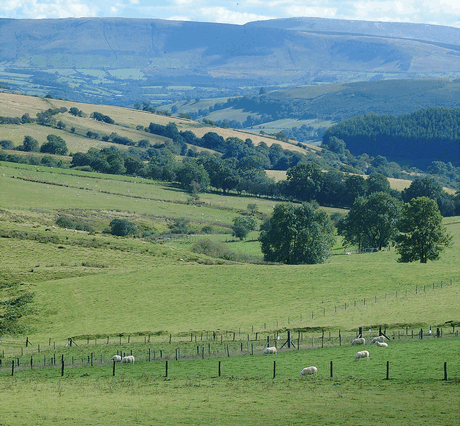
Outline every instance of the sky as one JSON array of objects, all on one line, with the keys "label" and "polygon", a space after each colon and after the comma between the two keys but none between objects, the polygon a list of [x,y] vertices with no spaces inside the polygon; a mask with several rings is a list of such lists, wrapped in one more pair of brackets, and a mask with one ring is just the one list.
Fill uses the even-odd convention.
[{"label": "sky", "polygon": [[300,17],[314,17],[355,20],[420,23],[460,27],[460,0],[357,0],[244,0],[229,1],[215,0],[37,0],[0,0],[0,18],[31,19],[82,17],[111,17],[144,18],[223,23],[241,25],[251,21],[281,18]]}]

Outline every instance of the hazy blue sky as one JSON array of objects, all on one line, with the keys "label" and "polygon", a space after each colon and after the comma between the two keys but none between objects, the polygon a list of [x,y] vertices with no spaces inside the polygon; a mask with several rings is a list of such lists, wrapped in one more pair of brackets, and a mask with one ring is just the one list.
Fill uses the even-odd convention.
[{"label": "hazy blue sky", "polygon": [[243,24],[249,21],[278,18],[299,17],[303,16],[360,20],[424,23],[460,27],[460,0],[363,0],[359,1],[345,0],[314,0],[310,1],[298,0],[240,0],[232,1],[210,0],[116,0],[112,1],[98,0],[0,0],[0,18],[55,18],[78,17],[120,17],[170,19],[237,24]]}]

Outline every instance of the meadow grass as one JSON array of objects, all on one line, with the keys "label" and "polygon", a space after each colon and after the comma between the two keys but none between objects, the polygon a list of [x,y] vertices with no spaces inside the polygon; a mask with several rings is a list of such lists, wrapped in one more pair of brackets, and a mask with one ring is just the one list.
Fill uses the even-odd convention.
[{"label": "meadow grass", "polygon": [[[349,425],[371,423],[380,425],[431,424],[455,425],[460,420],[458,387],[460,374],[460,365],[458,359],[458,337],[404,342],[391,342],[388,348],[365,347],[370,351],[370,360],[352,361],[357,347],[346,346],[320,349],[282,352],[275,357],[249,356],[217,359],[170,361],[166,378],[164,362],[142,362],[131,365],[117,365],[116,377],[112,377],[112,365],[66,368],[64,377],[60,377],[60,368],[31,369],[16,371],[14,378],[5,370],[0,370],[0,383],[3,393],[0,405],[3,424],[45,424],[65,422],[69,424],[96,424],[101,425],[130,421],[139,425],[162,424],[261,424],[338,424]],[[299,371],[306,365],[317,365],[318,377],[299,378]],[[449,374],[447,381],[443,381],[443,362],[447,362]],[[390,380],[386,380],[386,361],[390,363]],[[330,361],[334,363],[334,376],[330,378]],[[220,360],[222,377],[218,377],[218,364]],[[273,377],[274,361],[277,375]]]},{"label": "meadow grass", "polygon": [[[184,343],[188,335],[215,331],[259,335],[255,350],[260,354],[263,336],[292,329],[319,338],[322,329],[337,335],[339,329],[348,338],[360,327],[376,329],[381,326],[391,329],[442,327],[444,331],[460,322],[459,217],[444,220],[454,241],[437,262],[401,264],[394,249],[375,253],[344,255],[339,239],[328,262],[320,265],[259,265],[223,261],[190,252],[190,240],[204,237],[223,242],[234,251],[250,256],[261,256],[256,233],[251,233],[246,241],[236,241],[228,234],[165,240],[161,244],[140,238],[122,238],[100,233],[113,217],[128,218],[158,233],[168,229],[168,221],[179,218],[228,230],[233,218],[247,211],[247,204],[257,203],[259,213],[270,214],[275,201],[215,194],[200,194],[201,205],[188,204],[190,195],[175,187],[136,178],[0,163],[0,232],[1,282],[0,300],[27,292],[35,294],[28,313],[20,319],[34,345],[26,350],[24,357],[35,354],[39,343],[48,359],[54,351],[45,345],[50,340],[65,343],[68,337],[100,339],[133,335],[140,339],[151,334],[153,348],[165,348],[165,336],[172,334],[188,358],[200,343]],[[337,424],[458,424],[459,393],[458,338],[393,342],[381,352],[372,347],[371,361],[352,362],[356,347],[342,345],[311,350],[281,351],[275,358],[256,355],[222,358],[223,377],[217,379],[217,359],[171,361],[170,378],[164,379],[164,362],[142,362],[117,368],[117,377],[111,377],[111,365],[67,368],[65,377],[61,379],[58,368],[20,369],[13,378],[7,368],[0,368],[0,424],[118,424],[121,420],[143,425],[158,424],[236,423]],[[58,213],[74,214],[95,225],[96,233],[53,228]],[[25,334],[13,338],[4,336],[0,350],[5,350],[8,362],[22,348]],[[317,363],[320,372],[316,379],[299,380],[299,369]],[[88,346],[60,349],[67,355],[83,356]],[[97,346],[94,350],[107,359],[116,346]],[[145,357],[146,346],[132,343],[122,349],[138,351]],[[442,382],[442,363],[448,362],[451,380]],[[334,360],[335,378],[328,378],[329,361]],[[386,361],[390,361],[390,381],[384,381]],[[277,379],[271,379],[274,359],[277,363]],[[214,348],[213,357],[222,356],[222,350]]]}]

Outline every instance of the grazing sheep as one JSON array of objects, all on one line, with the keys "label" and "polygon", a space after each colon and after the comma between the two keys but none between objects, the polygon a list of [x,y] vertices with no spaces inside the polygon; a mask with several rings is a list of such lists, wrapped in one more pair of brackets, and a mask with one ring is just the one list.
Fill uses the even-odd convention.
[{"label": "grazing sheep", "polygon": [[263,355],[277,354],[277,348],[275,347],[265,347],[263,351]]},{"label": "grazing sheep", "polygon": [[303,368],[300,373],[300,377],[302,377],[308,375],[312,375],[316,376],[317,374],[317,367],[313,366],[311,366],[309,367]]},{"label": "grazing sheep", "polygon": [[376,344],[376,346],[381,347],[388,347],[388,344],[385,342],[381,342],[377,341]]},{"label": "grazing sheep", "polygon": [[111,360],[116,362],[120,362],[122,361],[122,357],[119,355],[114,355],[111,359]]},{"label": "grazing sheep", "polygon": [[372,339],[370,343],[372,344],[378,342],[384,342],[385,340],[385,336],[381,335],[373,338]]},{"label": "grazing sheep", "polygon": [[361,352],[357,352],[354,359],[356,361],[360,359],[360,358],[364,358],[366,357],[368,361],[369,359],[369,352],[367,351],[359,351]]},{"label": "grazing sheep", "polygon": [[357,339],[352,340],[351,344],[352,346],[355,345],[365,345],[365,339],[361,337],[359,338],[355,338]]},{"label": "grazing sheep", "polygon": [[135,358],[134,360],[134,356],[130,355],[128,356],[126,356],[122,358],[121,362],[124,363],[130,363],[134,364]]}]

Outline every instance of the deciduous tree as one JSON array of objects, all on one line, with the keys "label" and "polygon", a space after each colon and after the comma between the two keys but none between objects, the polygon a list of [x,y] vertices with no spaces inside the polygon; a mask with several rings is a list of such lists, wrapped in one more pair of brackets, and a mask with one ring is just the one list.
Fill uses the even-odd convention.
[{"label": "deciduous tree", "polygon": [[422,263],[427,263],[427,260],[437,260],[442,252],[451,242],[452,238],[442,225],[442,217],[436,202],[428,197],[418,197],[412,199],[403,206],[402,217],[398,224],[399,233],[396,239],[397,245],[397,249],[400,255],[399,262],[411,262],[419,260]]},{"label": "deciduous tree", "polygon": [[330,251],[335,241],[335,234],[333,225],[329,217],[324,211],[318,210],[310,203],[304,203],[298,206],[291,203],[282,203],[275,206],[272,217],[261,226],[261,233],[259,238],[265,261],[279,262],[290,264],[310,264],[323,263],[330,255]]}]

